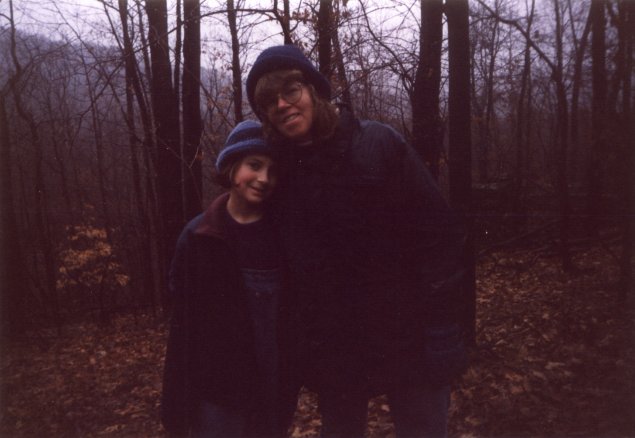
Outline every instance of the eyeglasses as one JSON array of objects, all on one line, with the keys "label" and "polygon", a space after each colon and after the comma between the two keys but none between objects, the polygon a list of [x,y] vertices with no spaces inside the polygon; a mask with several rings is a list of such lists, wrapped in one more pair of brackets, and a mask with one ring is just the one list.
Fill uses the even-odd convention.
[{"label": "eyeglasses", "polygon": [[292,82],[284,85],[279,92],[275,93],[273,92],[261,98],[261,107],[267,112],[275,109],[280,98],[289,104],[295,104],[301,99],[303,90],[303,84],[299,82]]}]

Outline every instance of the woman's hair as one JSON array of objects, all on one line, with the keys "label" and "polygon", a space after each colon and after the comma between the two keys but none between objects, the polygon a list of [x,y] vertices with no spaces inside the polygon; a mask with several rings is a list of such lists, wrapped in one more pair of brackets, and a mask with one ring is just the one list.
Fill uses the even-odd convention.
[{"label": "woman's hair", "polygon": [[266,97],[278,92],[285,84],[295,81],[301,82],[309,92],[314,103],[313,119],[312,123],[311,132],[313,139],[318,140],[325,140],[331,137],[335,131],[339,117],[335,105],[319,95],[316,91],[314,86],[306,80],[300,70],[278,70],[263,75],[257,82],[254,95],[254,100],[256,104],[258,114],[262,122],[264,135],[266,139],[273,142],[277,142],[284,139],[277,131],[268,118],[262,102],[267,100]]}]

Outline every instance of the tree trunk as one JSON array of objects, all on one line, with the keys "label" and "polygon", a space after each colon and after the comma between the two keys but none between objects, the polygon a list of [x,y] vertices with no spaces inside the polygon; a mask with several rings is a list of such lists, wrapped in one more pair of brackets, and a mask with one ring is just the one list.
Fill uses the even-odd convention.
[{"label": "tree trunk", "polygon": [[591,49],[592,65],[592,143],[587,166],[587,218],[586,231],[591,236],[597,236],[599,223],[598,214],[604,208],[601,201],[602,185],[602,153],[605,148],[604,144],[607,90],[607,81],[605,63],[606,52],[605,35],[605,28],[606,24],[605,15],[606,0],[592,0],[590,10],[592,33]]},{"label": "tree trunk", "polygon": [[439,112],[439,104],[441,61],[442,31],[442,19],[443,5],[442,0],[421,1],[421,12],[422,22],[420,36],[420,54],[412,93],[413,145],[428,167],[435,179],[439,178],[439,164],[443,141],[442,128]]},{"label": "tree trunk", "polygon": [[238,32],[236,20],[236,11],[233,0],[227,0],[227,10],[232,46],[232,84],[234,113],[234,121],[236,124],[242,121],[244,118],[242,110],[242,76],[240,62],[240,45],[238,37]]},{"label": "tree trunk", "polygon": [[[494,98],[495,72],[497,57],[500,45],[499,37],[500,31],[498,20],[494,20],[491,39],[488,39],[489,47],[489,57],[487,65],[487,73],[485,79],[485,104],[484,113],[479,114],[477,125],[477,131],[478,135],[477,146],[478,156],[477,154],[478,181],[483,182],[489,182],[490,178],[490,150],[492,138],[492,120],[494,116]],[[499,7],[497,3],[495,7]]]},{"label": "tree trunk", "polygon": [[181,65],[183,45],[183,41],[182,37],[183,31],[183,19],[181,10],[182,0],[175,0],[175,6],[176,24],[174,32],[174,55],[173,82],[174,98],[179,106],[181,103],[180,89],[181,83]]},{"label": "tree trunk", "polygon": [[[341,103],[345,105],[350,111],[354,113],[354,109],[352,99],[346,74],[346,70],[345,66],[339,38],[338,25],[334,23],[334,28],[332,34],[332,39],[333,49],[335,53],[334,59],[337,75],[337,82],[341,90]],[[339,9],[335,11],[335,16],[339,18]],[[339,3],[340,2],[335,2],[334,8],[339,8]]]},{"label": "tree trunk", "polygon": [[34,165],[35,180],[33,181],[35,197],[34,203],[35,221],[34,232],[32,238],[36,247],[41,253],[41,260],[38,267],[42,269],[44,279],[42,290],[46,303],[50,310],[54,324],[57,328],[58,334],[61,334],[61,317],[56,284],[57,261],[51,234],[50,223],[50,214],[48,206],[48,192],[43,173],[44,149],[36,121],[33,115],[22,101],[20,84],[24,71],[18,57],[15,37],[16,31],[13,15],[13,1],[9,2],[10,15],[9,19],[10,25],[10,51],[15,71],[9,79],[9,83],[18,115],[26,122],[30,135],[30,140],[35,152]]},{"label": "tree trunk", "polygon": [[276,19],[280,25],[284,40],[284,44],[294,44],[291,36],[290,23],[291,19],[290,10],[289,0],[283,0],[283,13],[281,17],[278,6],[278,0],[273,0],[272,9],[273,14]]},{"label": "tree trunk", "polygon": [[185,213],[184,220],[188,221],[201,212],[202,203],[202,172],[201,168],[202,154],[200,147],[200,141],[203,129],[200,105],[201,64],[200,59],[201,48],[200,33],[200,5],[199,0],[183,0],[184,17],[183,72],[182,84],[183,90],[182,94],[183,104],[183,170]]},{"label": "tree trunk", "polygon": [[464,262],[467,270],[467,274],[462,286],[462,295],[465,301],[462,322],[465,338],[469,344],[475,344],[476,317],[475,254],[472,229],[471,182],[471,136],[470,81],[469,6],[467,0],[450,0],[446,5],[446,14],[448,22],[449,84],[449,156],[450,204],[464,216],[468,231],[468,237],[464,255]]},{"label": "tree trunk", "polygon": [[[167,17],[166,0],[154,0],[146,3],[149,31],[148,39],[151,57],[151,70],[152,76],[150,84],[157,152],[156,157],[156,175],[159,205],[159,215],[162,224],[160,243],[161,265],[166,272],[179,234],[183,226],[181,168],[179,141],[179,119],[178,108],[172,83],[167,30]],[[167,290],[163,290],[164,302],[167,297]]]},{"label": "tree trunk", "polygon": [[570,206],[568,180],[568,104],[564,79],[563,42],[563,33],[560,6],[558,0],[553,0],[556,23],[556,63],[553,75],[556,87],[557,103],[557,129],[556,138],[557,152],[556,156],[557,174],[557,184],[560,212],[560,254],[563,271],[571,271],[572,265],[569,244]]},{"label": "tree trunk", "polygon": [[[528,41],[525,43],[524,60],[521,81],[521,86],[517,106],[515,133],[516,152],[515,163],[515,170],[513,180],[512,203],[512,209],[518,219],[517,225],[519,229],[524,229],[526,225],[526,203],[524,202],[525,194],[525,176],[527,165],[528,154],[526,154],[525,145],[530,143],[524,141],[524,137],[529,135],[529,130],[524,131],[525,119],[529,115],[525,113],[525,108],[529,109],[528,100],[528,96],[530,92],[531,58],[531,47]],[[527,23],[527,33],[530,34],[534,16],[535,0],[532,0],[531,7]]]},{"label": "tree trunk", "polygon": [[622,173],[624,176],[623,193],[624,205],[624,216],[623,230],[624,235],[620,267],[620,280],[621,285],[618,300],[620,304],[625,303],[630,293],[632,299],[634,285],[633,280],[634,274],[632,257],[635,247],[635,123],[632,113],[632,88],[633,54],[635,42],[635,3],[629,0],[622,0],[619,5],[620,11],[620,18],[619,37],[623,42],[625,48],[624,53],[624,67],[621,80],[623,92],[622,103],[623,121],[622,125],[624,144],[626,153],[623,162],[624,169]]},{"label": "tree trunk", "polygon": [[[128,126],[128,140],[130,152],[134,198],[140,225],[135,233],[135,238],[138,243],[137,249],[133,254],[137,259],[136,268],[130,269],[132,288],[137,282],[141,284],[141,291],[138,303],[142,305],[150,305],[152,312],[156,313],[155,286],[153,275],[153,266],[154,256],[152,249],[150,236],[153,228],[148,209],[148,201],[143,195],[141,170],[138,155],[134,103],[135,95],[139,107],[144,133],[144,144],[147,148],[143,152],[147,156],[147,150],[151,145],[151,123],[145,101],[138,74],[138,67],[128,29],[128,12],[127,0],[119,0],[119,8],[123,37],[123,54],[125,63],[126,99],[126,119]],[[148,190],[148,197],[152,194],[153,190]],[[146,172],[150,173],[152,168],[147,168]],[[155,201],[151,199],[150,203],[154,205]]]},{"label": "tree trunk", "polygon": [[[97,105],[97,98],[95,95],[95,90],[90,77],[91,73],[85,60],[82,60],[85,74],[88,95],[90,99],[90,107],[93,136],[95,147],[95,154],[97,161],[97,181],[100,195],[102,223],[106,234],[106,240],[112,249],[114,246],[112,235],[111,218],[106,185],[106,180],[104,158],[104,150],[101,120]],[[109,323],[110,310],[106,306],[106,301],[104,284],[103,279],[101,284],[97,291],[99,306],[99,313],[100,323],[105,324]],[[113,291],[113,300],[116,298]]]},{"label": "tree trunk", "polygon": [[[581,37],[579,43],[576,48],[574,70],[572,82],[570,121],[570,132],[571,144],[576,146],[580,145],[579,120],[579,110],[580,90],[583,84],[582,78],[584,57],[588,43],[588,38],[591,28],[591,14],[590,11]],[[577,160],[574,154],[570,167],[574,170],[577,166]]]},{"label": "tree trunk", "polygon": [[332,34],[333,30],[332,21],[332,9],[333,7],[332,0],[320,0],[317,23],[317,29],[319,70],[326,78],[330,79],[332,68]]},{"label": "tree trunk", "polygon": [[26,300],[31,294],[26,267],[20,239],[21,234],[18,229],[18,222],[14,205],[12,175],[11,141],[9,131],[9,124],[6,112],[5,95],[0,92],[0,205],[2,205],[0,231],[0,285],[2,289],[0,295],[0,341],[6,346],[3,342],[26,329]]}]

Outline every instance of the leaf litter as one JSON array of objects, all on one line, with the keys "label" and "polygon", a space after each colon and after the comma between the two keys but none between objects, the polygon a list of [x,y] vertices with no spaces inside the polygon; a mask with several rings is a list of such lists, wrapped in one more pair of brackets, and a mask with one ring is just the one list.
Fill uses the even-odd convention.
[{"label": "leaf litter", "polygon": [[[619,273],[613,252],[599,245],[588,245],[574,257],[575,273],[562,273],[557,257],[527,249],[499,250],[480,260],[477,267],[477,342],[471,353],[471,366],[453,388],[449,433],[451,437],[635,437],[635,340],[631,297],[626,305],[616,305]],[[42,329],[3,347],[0,437],[78,437],[91,436],[166,437],[158,419],[167,327],[163,319],[146,316],[121,316],[106,326],[88,323],[65,326],[62,337]],[[290,435],[294,438],[319,436],[320,421],[316,394],[302,390]],[[370,401],[368,437],[396,437],[390,418],[389,400],[381,396]]]}]

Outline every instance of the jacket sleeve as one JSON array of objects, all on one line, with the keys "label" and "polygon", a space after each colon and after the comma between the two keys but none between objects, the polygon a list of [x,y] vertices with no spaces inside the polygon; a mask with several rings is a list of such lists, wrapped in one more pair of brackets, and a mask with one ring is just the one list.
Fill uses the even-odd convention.
[{"label": "jacket sleeve", "polygon": [[430,173],[412,147],[406,144],[399,136],[401,152],[398,156],[398,191],[403,194],[404,218],[411,228],[413,239],[409,240],[411,258],[418,263],[417,269],[420,281],[419,307],[423,313],[422,317],[425,322],[423,330],[424,354],[427,380],[434,386],[442,386],[448,384],[466,369],[467,362],[460,321],[460,311],[463,307],[462,287],[466,273],[463,255],[466,238],[466,232],[460,216],[448,206]]},{"label": "jacket sleeve", "polygon": [[187,436],[189,432],[192,400],[191,400],[189,364],[189,336],[188,301],[186,271],[187,266],[189,234],[186,228],[178,239],[175,252],[169,272],[169,293],[171,312],[169,333],[164,367],[163,386],[161,405],[161,416],[162,424],[171,436]]}]

